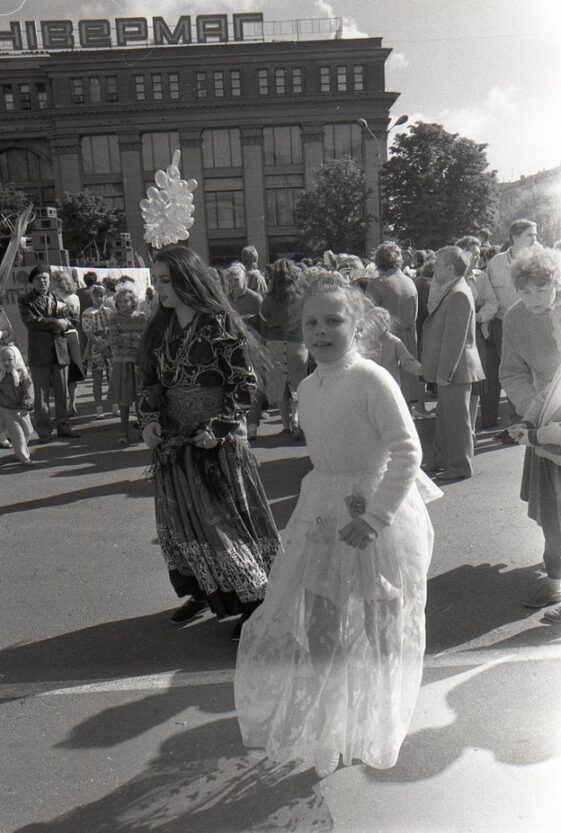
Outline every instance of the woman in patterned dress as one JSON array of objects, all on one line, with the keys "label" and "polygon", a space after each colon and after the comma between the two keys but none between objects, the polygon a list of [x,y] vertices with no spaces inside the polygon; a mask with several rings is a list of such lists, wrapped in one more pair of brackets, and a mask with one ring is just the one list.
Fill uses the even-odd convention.
[{"label": "woman in patterned dress", "polygon": [[208,606],[221,619],[242,615],[232,638],[239,637],[242,623],[264,599],[269,570],[279,547],[279,536],[258,474],[256,462],[248,445],[244,414],[250,407],[258,383],[253,364],[259,361],[258,342],[248,331],[208,269],[195,254],[182,245],[174,245],[155,253],[153,276],[160,306],[146,330],[141,349],[141,388],[137,407],[145,443],[154,450],[155,504],[158,535],[173,586],[179,596],[190,598],[171,618],[174,623],[185,624]]}]

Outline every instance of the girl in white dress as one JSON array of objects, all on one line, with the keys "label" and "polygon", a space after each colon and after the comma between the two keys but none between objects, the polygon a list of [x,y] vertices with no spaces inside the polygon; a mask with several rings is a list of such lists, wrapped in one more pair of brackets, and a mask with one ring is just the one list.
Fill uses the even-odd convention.
[{"label": "girl in white dress", "polygon": [[299,385],[301,420],[314,470],[303,479],[299,501],[286,531],[284,549],[273,565],[264,603],[242,629],[235,680],[236,709],[245,746],[263,748],[277,763],[301,758],[324,777],[336,770],[341,755],[346,766],[356,759],[376,768],[393,767],[408,728],[420,686],[425,639],[424,613],[427,571],[434,543],[432,526],[417,484],[421,485],[427,501],[443,494],[420,472],[421,448],[413,422],[398,386],[387,371],[357,353],[354,337],[364,311],[364,297],[335,272],[315,275],[304,292],[303,329],[306,345],[317,362],[317,369]]}]

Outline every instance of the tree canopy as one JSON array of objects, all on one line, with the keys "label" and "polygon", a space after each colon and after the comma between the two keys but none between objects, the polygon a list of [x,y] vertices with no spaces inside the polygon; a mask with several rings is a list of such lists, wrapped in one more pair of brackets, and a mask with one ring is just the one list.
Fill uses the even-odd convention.
[{"label": "tree canopy", "polygon": [[556,184],[542,189],[531,190],[527,193],[522,195],[518,201],[507,211],[501,215],[501,230],[506,240],[510,224],[517,219],[524,218],[536,222],[539,238],[545,245],[550,246],[561,239],[561,181]]},{"label": "tree canopy", "polygon": [[104,252],[111,239],[119,229],[124,227],[125,215],[123,211],[108,207],[102,198],[92,195],[88,190],[78,193],[65,193],[63,200],[59,202],[58,207],[59,216],[62,222],[62,229],[64,244],[69,251],[71,257],[76,258],[94,240],[101,254]]},{"label": "tree canopy", "polygon": [[417,122],[405,133],[399,134],[394,140],[389,161],[384,164],[381,174],[384,218],[394,236],[402,242],[421,248],[435,248],[451,243],[460,236],[476,232],[480,227],[495,225],[497,198],[497,181],[495,171],[489,171],[485,144],[478,144],[458,134],[448,133],[441,125]]},{"label": "tree canopy", "polygon": [[365,234],[369,218],[365,212],[366,197],[364,173],[352,157],[346,156],[341,159],[334,159],[324,164],[315,172],[313,188],[304,194],[297,206],[297,222],[302,244],[306,252],[318,255],[329,249],[338,252],[358,253],[364,249]]},{"label": "tree canopy", "polygon": [[13,186],[0,186],[0,234],[10,234],[12,228],[2,220],[3,216],[8,216],[16,214],[20,214],[29,203],[29,200],[24,192],[18,190]]}]

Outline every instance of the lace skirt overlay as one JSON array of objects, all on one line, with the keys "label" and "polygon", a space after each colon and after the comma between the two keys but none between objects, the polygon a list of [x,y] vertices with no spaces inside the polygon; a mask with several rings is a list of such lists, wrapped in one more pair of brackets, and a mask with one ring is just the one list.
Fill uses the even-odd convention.
[{"label": "lace skirt overlay", "polygon": [[300,499],[286,531],[284,546],[273,567],[265,601],[244,626],[238,654],[235,684],[236,705],[243,739],[246,746],[264,748],[273,760],[281,762],[300,758],[311,764],[318,747],[340,751],[346,764],[357,758],[377,769],[394,766],[413,712],[421,680],[425,640],[424,611],[426,596],[426,576],[432,551],[433,533],[428,513],[416,485],[412,487],[393,521],[366,550],[352,549],[339,540],[338,531],[349,522],[353,508],[373,499],[379,478],[369,473],[324,474],[313,471],[303,481]]}]

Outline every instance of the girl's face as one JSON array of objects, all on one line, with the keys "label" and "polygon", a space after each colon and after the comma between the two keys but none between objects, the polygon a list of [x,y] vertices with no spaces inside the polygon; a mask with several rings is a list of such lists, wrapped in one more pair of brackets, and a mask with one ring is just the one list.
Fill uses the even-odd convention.
[{"label": "girl's face", "polygon": [[13,371],[16,367],[16,358],[14,353],[10,350],[4,350],[0,355],[0,364],[4,370],[9,372]]},{"label": "girl's face", "polygon": [[92,293],[92,302],[94,306],[98,308],[102,306],[104,302],[105,298],[105,292],[99,290]]},{"label": "girl's face", "polygon": [[154,286],[160,302],[165,308],[172,309],[177,309],[185,305],[174,290],[168,264],[162,261],[156,261],[152,266],[152,275]]},{"label": "girl's face", "polygon": [[538,315],[543,313],[550,309],[554,304],[557,296],[557,287],[552,283],[540,285],[533,283],[528,283],[523,289],[519,289],[518,293],[525,307],[531,312]]},{"label": "girl's face", "polygon": [[135,304],[134,303],[134,299],[131,294],[127,292],[126,294],[120,295],[116,302],[115,301],[118,311],[122,314],[128,314],[133,312]]},{"label": "girl's face", "polygon": [[355,340],[356,323],[343,292],[336,291],[312,296],[305,301],[303,308],[303,335],[306,346],[318,362],[329,363],[335,362],[349,350]]}]

